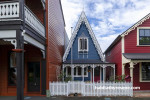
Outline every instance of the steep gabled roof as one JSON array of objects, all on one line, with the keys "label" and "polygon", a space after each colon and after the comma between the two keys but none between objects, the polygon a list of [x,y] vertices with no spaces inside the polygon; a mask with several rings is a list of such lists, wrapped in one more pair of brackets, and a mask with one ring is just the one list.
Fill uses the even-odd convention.
[{"label": "steep gabled roof", "polygon": [[129,34],[129,33],[140,25],[148,19],[150,18],[150,13],[148,14],[136,23],[132,26],[129,28],[115,39],[107,49],[106,49],[104,53],[105,53],[111,49],[120,39],[122,36],[125,36]]},{"label": "steep gabled roof", "polygon": [[63,62],[66,61],[67,57],[69,53],[70,49],[71,48],[76,36],[82,22],[84,21],[86,26],[88,29],[90,35],[92,39],[98,53],[102,61],[104,61],[104,57],[102,51],[98,42],[94,34],[90,25],[84,12],[83,10],[80,16],[76,26],[74,30],[68,45],[64,55],[63,58]]}]

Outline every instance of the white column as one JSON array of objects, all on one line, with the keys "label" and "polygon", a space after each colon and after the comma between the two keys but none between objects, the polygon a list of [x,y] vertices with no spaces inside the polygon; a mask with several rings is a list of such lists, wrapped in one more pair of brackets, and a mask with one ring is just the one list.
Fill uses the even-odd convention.
[{"label": "white column", "polygon": [[71,67],[71,71],[72,81],[74,81],[74,66],[72,65]]},{"label": "white column", "polygon": [[103,83],[105,80],[105,67],[103,65]]},{"label": "white column", "polygon": [[82,67],[82,80],[84,83],[84,64]]},{"label": "white column", "polygon": [[122,75],[125,75],[125,64],[122,64]]},{"label": "white column", "polygon": [[133,82],[133,70],[134,66],[133,62],[130,62],[130,72],[131,82]]},{"label": "white column", "polygon": [[115,80],[115,64],[113,68],[114,68],[114,82]]},{"label": "white column", "polygon": [[94,63],[93,65],[93,83],[94,81]]}]

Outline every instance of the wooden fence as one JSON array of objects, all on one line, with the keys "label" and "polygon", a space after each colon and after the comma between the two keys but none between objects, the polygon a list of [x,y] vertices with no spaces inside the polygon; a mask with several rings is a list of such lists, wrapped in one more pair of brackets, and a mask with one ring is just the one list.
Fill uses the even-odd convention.
[{"label": "wooden fence", "polygon": [[50,95],[53,96],[62,96],[60,95],[69,96],[67,95],[77,93],[82,95],[83,96],[131,96],[132,98],[133,94],[132,83],[130,82],[104,82],[96,83],[80,82],[73,81],[69,82],[55,82],[49,83],[50,87]]}]

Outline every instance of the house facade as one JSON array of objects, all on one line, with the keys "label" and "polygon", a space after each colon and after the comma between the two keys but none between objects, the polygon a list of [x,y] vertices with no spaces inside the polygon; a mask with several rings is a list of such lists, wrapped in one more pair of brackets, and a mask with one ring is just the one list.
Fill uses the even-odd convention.
[{"label": "house facade", "polygon": [[149,48],[150,42],[150,38],[149,40],[150,34],[150,14],[149,14],[143,18],[136,23],[127,30],[117,37],[113,42],[107,49],[105,52],[106,61],[117,64],[116,65],[116,75],[129,75],[131,78],[132,83],[133,81],[133,86],[137,86],[140,87],[140,90],[150,90],[150,86],[149,88],[150,82],[150,46]]},{"label": "house facade", "polygon": [[0,96],[13,96],[17,95],[17,100],[22,100],[24,95],[38,96],[42,95],[46,95],[47,90],[49,90],[49,84],[48,86],[49,81],[56,81],[57,73],[61,66],[65,43],[68,42],[64,40],[68,38],[67,37],[65,29],[65,24],[60,0],[20,0],[16,1],[12,0],[0,0]]},{"label": "house facade", "polygon": [[76,27],[75,27],[70,40],[64,55],[63,58],[63,71],[65,74],[65,76],[64,81],[65,79],[65,78],[70,76],[71,77],[73,81],[81,81],[96,82],[105,81],[107,80],[106,75],[107,66],[108,67],[110,67],[110,75],[108,75],[113,77],[115,74],[115,64],[111,63],[108,63],[104,61],[104,57],[99,44],[94,34],[90,25],[84,12],[83,10],[76,25]]}]

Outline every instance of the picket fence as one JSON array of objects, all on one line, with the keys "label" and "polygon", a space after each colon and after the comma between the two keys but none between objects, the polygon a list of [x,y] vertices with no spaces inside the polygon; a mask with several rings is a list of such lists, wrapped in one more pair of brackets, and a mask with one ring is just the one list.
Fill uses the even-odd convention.
[{"label": "picket fence", "polygon": [[80,82],[73,81],[69,81],[71,82],[51,82],[49,83],[50,91],[50,95],[53,96],[69,96],[67,95],[77,93],[82,95],[83,96],[130,96],[132,97],[133,95],[133,91],[132,86],[133,86],[131,82],[102,82],[98,83],[94,82],[95,83],[89,82],[90,83],[86,82],[78,81]]}]

